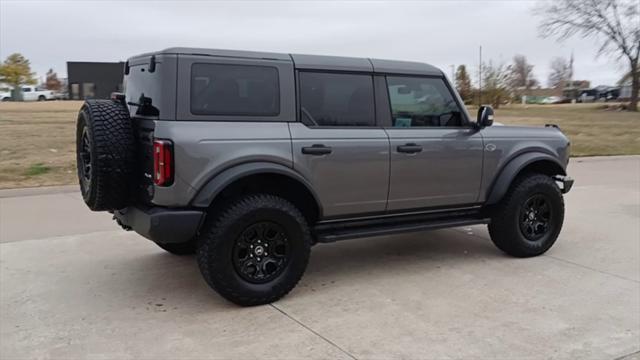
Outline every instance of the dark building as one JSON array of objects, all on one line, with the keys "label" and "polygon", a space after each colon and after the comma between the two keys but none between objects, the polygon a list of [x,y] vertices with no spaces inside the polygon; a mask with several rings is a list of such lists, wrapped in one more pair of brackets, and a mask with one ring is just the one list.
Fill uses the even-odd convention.
[{"label": "dark building", "polygon": [[88,99],[105,99],[109,98],[112,92],[122,91],[122,85],[124,73],[124,62],[115,62],[111,63],[103,62],[67,62],[68,85],[69,99],[79,100]]}]

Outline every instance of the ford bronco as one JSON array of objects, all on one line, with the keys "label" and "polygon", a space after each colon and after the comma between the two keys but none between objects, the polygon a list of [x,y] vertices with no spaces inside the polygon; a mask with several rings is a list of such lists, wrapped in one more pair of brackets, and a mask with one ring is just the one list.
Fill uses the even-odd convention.
[{"label": "ford bronco", "polygon": [[127,230],[133,230],[174,255],[194,254],[205,281],[225,298],[239,305],[257,305],[275,301],[293,289],[304,273],[312,245],[350,239],[487,223],[491,239],[500,250],[515,257],[539,256],[552,246],[561,231],[564,215],[563,194],[569,191],[574,181],[566,175],[570,143],[557,126],[533,127],[493,126],[493,109],[481,105],[474,120],[441,70],[423,63],[374,59],[186,48],[173,48],[131,57],[125,64],[125,92],[113,94],[110,100],[87,100],[81,108],[77,123],[77,168],[82,197],[91,210],[112,212],[117,223]]}]

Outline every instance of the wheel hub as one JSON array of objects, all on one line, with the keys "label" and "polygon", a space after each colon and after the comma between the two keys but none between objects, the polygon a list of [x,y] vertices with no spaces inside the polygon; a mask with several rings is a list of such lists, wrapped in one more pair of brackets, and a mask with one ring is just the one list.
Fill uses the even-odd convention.
[{"label": "wheel hub", "polygon": [[272,222],[261,222],[248,226],[235,241],[233,253],[233,262],[238,275],[247,281],[254,283],[265,283],[279,276],[287,265],[290,257],[290,243],[287,235],[282,226]]},{"label": "wheel hub", "polygon": [[549,200],[546,195],[537,194],[528,198],[524,203],[520,211],[519,223],[520,231],[527,240],[535,241],[541,238],[547,234],[551,227],[551,208]]}]

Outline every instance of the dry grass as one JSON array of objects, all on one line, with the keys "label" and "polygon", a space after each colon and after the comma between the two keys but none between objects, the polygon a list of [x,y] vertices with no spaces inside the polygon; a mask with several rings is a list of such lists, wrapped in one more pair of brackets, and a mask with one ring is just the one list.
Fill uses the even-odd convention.
[{"label": "dry grass", "polygon": [[[75,123],[78,111],[82,103],[78,101],[54,101],[56,102],[0,103],[0,188],[9,188],[69,184],[77,183],[75,165]],[[572,141],[572,151],[574,156],[632,154],[640,154],[640,113],[610,111],[599,109],[600,105],[576,105],[566,104],[564,105],[531,105],[527,106],[515,105],[502,107],[496,111],[496,121],[511,125],[543,125],[550,122],[559,125]]]},{"label": "dry grass", "polygon": [[0,103],[0,188],[30,187],[35,186],[70,184],[77,183],[75,165],[75,123],[78,110],[83,102],[77,101],[55,101],[47,102],[12,103],[8,102]]},{"label": "dry grass", "polygon": [[525,125],[542,126],[549,123],[557,124],[572,142],[572,156],[611,155],[621,155],[640,154],[640,112],[635,112],[608,110],[603,110],[604,104],[560,104],[558,105],[513,105],[501,107],[495,111],[497,121],[509,125]]}]

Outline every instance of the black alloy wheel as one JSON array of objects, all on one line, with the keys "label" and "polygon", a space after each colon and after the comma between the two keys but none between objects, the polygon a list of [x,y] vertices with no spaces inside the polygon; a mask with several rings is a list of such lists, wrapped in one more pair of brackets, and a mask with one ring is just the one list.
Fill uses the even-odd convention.
[{"label": "black alloy wheel", "polygon": [[535,194],[526,200],[520,210],[519,221],[520,230],[525,238],[530,241],[535,241],[541,238],[547,234],[551,227],[552,215],[552,211],[549,200],[544,194]]},{"label": "black alloy wheel", "polygon": [[248,282],[259,284],[268,282],[280,275],[287,265],[289,260],[290,252],[290,248],[289,239],[283,227],[273,222],[261,222],[248,226],[236,240],[233,253],[233,262],[238,275]]},{"label": "black alloy wheel", "polygon": [[80,179],[83,183],[85,187],[89,188],[91,181],[92,158],[91,145],[91,140],[88,131],[87,127],[84,127],[82,134],[80,152],[80,171],[82,175]]}]

